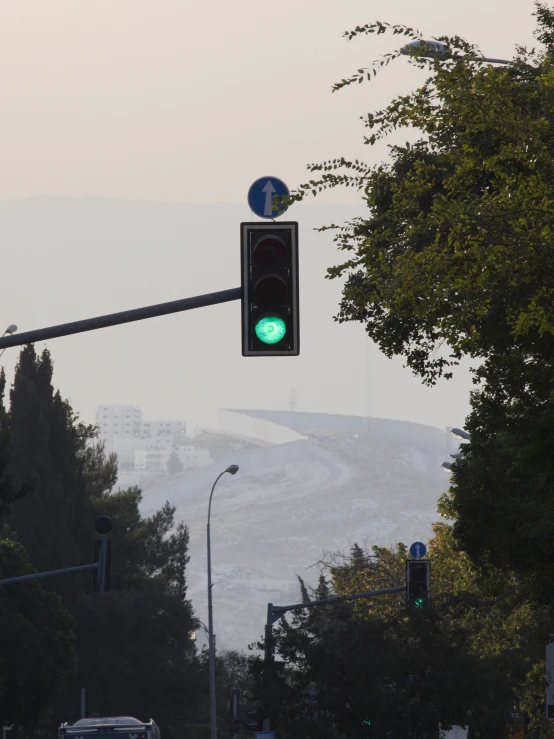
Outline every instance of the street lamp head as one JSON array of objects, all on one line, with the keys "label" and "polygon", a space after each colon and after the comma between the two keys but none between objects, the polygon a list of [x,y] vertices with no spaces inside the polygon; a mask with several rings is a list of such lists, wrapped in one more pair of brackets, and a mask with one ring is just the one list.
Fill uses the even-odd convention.
[{"label": "street lamp head", "polygon": [[457,428],[452,428],[451,430],[451,434],[456,438],[462,440],[469,440],[471,439],[471,435],[465,431],[461,429]]},{"label": "street lamp head", "polygon": [[447,462],[443,462],[441,466],[443,470],[447,472],[451,472],[452,470],[452,463]]},{"label": "street lamp head", "polygon": [[426,40],[417,40],[403,46],[399,52],[405,55],[419,56],[424,58],[437,59],[446,59],[451,58],[452,54],[448,46],[442,42]]},{"label": "street lamp head", "polygon": [[12,334],[16,332],[18,327],[14,324],[10,324],[6,329],[5,333],[10,334]]},{"label": "street lamp head", "polygon": [[230,474],[234,475],[238,472],[239,468],[239,466],[235,464],[232,464],[227,468],[226,472],[230,473]]}]

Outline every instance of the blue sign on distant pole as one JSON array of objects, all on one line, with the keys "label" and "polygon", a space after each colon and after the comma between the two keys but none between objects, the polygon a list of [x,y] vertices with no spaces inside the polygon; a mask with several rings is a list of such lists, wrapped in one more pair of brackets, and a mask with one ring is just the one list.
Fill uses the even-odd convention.
[{"label": "blue sign on distant pole", "polygon": [[421,542],[416,542],[411,545],[409,550],[410,556],[415,559],[420,559],[425,556],[427,549],[425,545]]},{"label": "blue sign on distant pole", "polygon": [[281,215],[286,211],[286,207],[282,206],[279,210],[274,209],[273,198],[276,196],[288,196],[290,192],[286,184],[281,180],[275,177],[266,176],[258,179],[250,187],[248,193],[248,204],[251,210],[257,215],[262,218],[272,219]]}]

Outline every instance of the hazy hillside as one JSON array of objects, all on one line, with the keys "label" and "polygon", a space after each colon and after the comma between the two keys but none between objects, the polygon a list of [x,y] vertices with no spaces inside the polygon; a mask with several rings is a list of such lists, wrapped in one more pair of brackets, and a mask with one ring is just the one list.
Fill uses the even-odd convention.
[{"label": "hazy hillside", "polygon": [[[206,622],[206,521],[209,492],[215,478],[231,461],[241,465],[236,477],[224,476],[215,490],[212,512],[212,557],[214,573],[214,615],[218,646],[243,648],[261,634],[268,602],[281,604],[298,602],[297,573],[313,583],[318,573],[310,567],[320,559],[324,550],[348,548],[353,541],[386,545],[428,538],[436,516],[436,499],[445,490],[448,478],[439,469],[447,454],[445,435],[439,429],[403,422],[319,414],[242,411],[250,416],[295,428],[305,439],[283,444],[238,449],[216,460],[212,466],[160,482],[144,491],[144,513],[152,510],[168,500],[177,507],[177,518],[189,524],[191,535],[191,562],[189,568],[189,592],[200,618]],[[202,443],[210,443],[207,434]]]}]

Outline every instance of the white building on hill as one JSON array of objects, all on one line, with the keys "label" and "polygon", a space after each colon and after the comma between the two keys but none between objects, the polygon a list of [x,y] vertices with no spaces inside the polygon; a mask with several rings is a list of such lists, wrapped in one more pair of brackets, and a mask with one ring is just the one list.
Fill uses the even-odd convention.
[{"label": "white building on hill", "polygon": [[175,448],[185,470],[211,463],[210,451],[186,446],[187,432],[187,422],[177,420],[144,420],[142,412],[137,406],[127,405],[99,405],[96,412],[96,422],[99,429],[99,438],[105,445],[106,453],[117,453],[120,469],[155,472],[166,472],[167,461]]},{"label": "white building on hill", "polygon": [[[153,450],[135,450],[135,468],[137,471],[160,472],[167,472],[167,463],[174,449]],[[184,470],[197,468],[205,465],[209,465],[212,461],[209,450],[205,449],[199,449],[189,446],[176,446],[175,450]]]}]

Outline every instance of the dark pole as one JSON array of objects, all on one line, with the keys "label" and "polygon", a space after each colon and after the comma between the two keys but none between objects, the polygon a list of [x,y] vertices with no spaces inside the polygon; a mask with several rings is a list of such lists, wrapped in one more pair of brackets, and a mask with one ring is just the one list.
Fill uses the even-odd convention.
[{"label": "dark pole", "polygon": [[274,651],[273,624],[285,613],[292,610],[301,610],[314,607],[384,595],[406,592],[406,585],[399,586],[349,595],[335,597],[318,601],[312,601],[282,606],[275,606],[271,603],[268,603],[265,629],[263,683],[263,700],[264,706],[263,731],[270,731],[271,715],[274,709],[273,700],[273,655]]},{"label": "dark pole", "polygon": [[267,605],[267,618],[265,627],[263,685],[263,705],[265,713],[263,717],[263,722],[262,731],[271,731],[271,715],[273,707],[272,694],[272,673],[274,648],[273,631],[273,624],[275,620],[272,602]]},{"label": "dark pole", "polygon": [[217,739],[216,699],[215,686],[215,643],[213,629],[212,583],[211,574],[211,549],[210,526],[211,505],[213,493],[218,480],[228,471],[224,470],[216,479],[212,487],[209,499],[207,530],[207,566],[208,588],[208,619],[209,641],[209,683],[210,705],[210,735],[211,739]]},{"label": "dark pole", "polygon": [[45,340],[146,319],[241,299],[241,287],[192,297],[110,314],[21,333],[0,337],[0,349],[32,343]]}]

